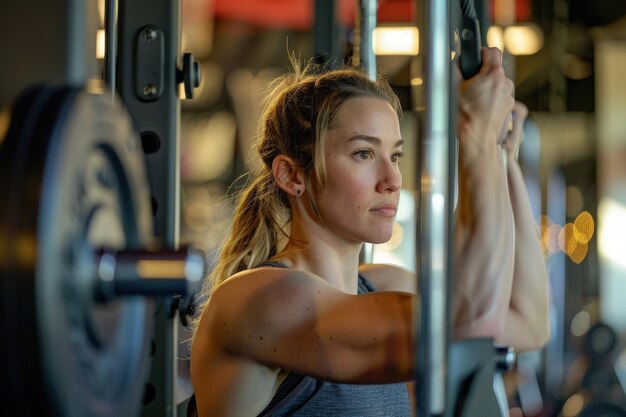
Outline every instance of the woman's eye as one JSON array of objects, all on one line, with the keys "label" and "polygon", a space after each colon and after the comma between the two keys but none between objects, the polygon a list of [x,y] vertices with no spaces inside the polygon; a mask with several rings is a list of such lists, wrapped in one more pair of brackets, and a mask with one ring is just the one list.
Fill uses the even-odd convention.
[{"label": "woman's eye", "polygon": [[397,164],[404,155],[405,154],[401,152],[399,153],[393,154],[391,159],[393,163]]},{"label": "woman's eye", "polygon": [[367,160],[372,158],[372,152],[368,150],[361,150],[363,151],[358,151],[355,155],[359,158],[363,160]]}]

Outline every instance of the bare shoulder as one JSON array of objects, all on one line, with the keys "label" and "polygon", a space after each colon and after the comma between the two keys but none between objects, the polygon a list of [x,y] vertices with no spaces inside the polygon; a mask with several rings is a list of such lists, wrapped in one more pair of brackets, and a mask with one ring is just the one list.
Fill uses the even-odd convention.
[{"label": "bare shoulder", "polygon": [[359,270],[363,276],[370,280],[379,291],[400,291],[412,293],[417,293],[417,278],[416,273],[395,265],[385,264],[361,264]]},{"label": "bare shoulder", "polygon": [[263,267],[240,272],[222,283],[213,293],[207,307],[209,316],[212,316],[211,311],[225,319],[232,319],[236,316],[261,316],[270,320],[276,311],[282,313],[301,308],[307,303],[312,305],[320,302],[324,304],[338,302],[343,294],[318,276],[300,270],[288,268]]},{"label": "bare shoulder", "polygon": [[273,344],[305,323],[309,322],[323,311],[330,309],[348,296],[317,276],[297,269],[287,268],[264,267],[240,272],[222,283],[214,290],[203,314],[198,331],[207,333],[222,350],[254,359],[269,366],[276,366],[270,355],[261,354],[268,351],[273,352]]},{"label": "bare shoulder", "polygon": [[[398,361],[397,357],[411,358],[411,325],[413,298],[404,292],[386,292],[361,295],[348,294],[337,289],[318,276],[299,270],[268,267],[242,272],[227,280],[216,289],[204,311],[196,334],[192,351],[192,364],[194,353],[201,356],[203,351],[219,349],[221,358],[227,356],[242,362],[251,362],[270,368],[279,368],[328,380],[358,383],[401,381],[410,376],[408,361]],[[388,346],[393,352],[381,352],[381,346]]]}]

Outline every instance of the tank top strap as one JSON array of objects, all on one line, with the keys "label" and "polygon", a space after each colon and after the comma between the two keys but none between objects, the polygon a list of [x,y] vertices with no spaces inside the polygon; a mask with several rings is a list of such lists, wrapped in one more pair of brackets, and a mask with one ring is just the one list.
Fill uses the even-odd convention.
[{"label": "tank top strap", "polygon": [[263,267],[267,266],[271,267],[284,268],[288,268],[290,267],[285,264],[280,262],[271,261],[267,261],[258,266]]},{"label": "tank top strap", "polygon": [[371,292],[375,292],[377,290],[373,284],[373,283],[360,273],[358,275],[358,294],[363,294]]}]

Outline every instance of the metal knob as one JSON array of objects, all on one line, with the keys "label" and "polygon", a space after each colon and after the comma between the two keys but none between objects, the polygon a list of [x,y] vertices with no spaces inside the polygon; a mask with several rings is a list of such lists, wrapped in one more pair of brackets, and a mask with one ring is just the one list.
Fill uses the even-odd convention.
[{"label": "metal knob", "polygon": [[496,371],[504,372],[510,370],[514,364],[516,360],[516,354],[513,347],[509,346],[501,345],[494,345],[495,352],[494,357]]}]

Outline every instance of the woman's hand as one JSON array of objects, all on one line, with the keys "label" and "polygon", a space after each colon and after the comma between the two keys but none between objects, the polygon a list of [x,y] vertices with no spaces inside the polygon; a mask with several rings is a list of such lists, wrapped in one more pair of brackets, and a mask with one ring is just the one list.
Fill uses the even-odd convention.
[{"label": "woman's hand", "polygon": [[512,81],[506,77],[501,63],[502,53],[496,48],[484,48],[482,52],[483,63],[478,74],[470,79],[460,82],[458,101],[459,105],[458,136],[459,142],[462,152],[462,163],[472,163],[476,161],[483,161],[484,157],[496,156],[496,146],[503,126],[508,119],[514,107],[513,89],[514,85]]}]

